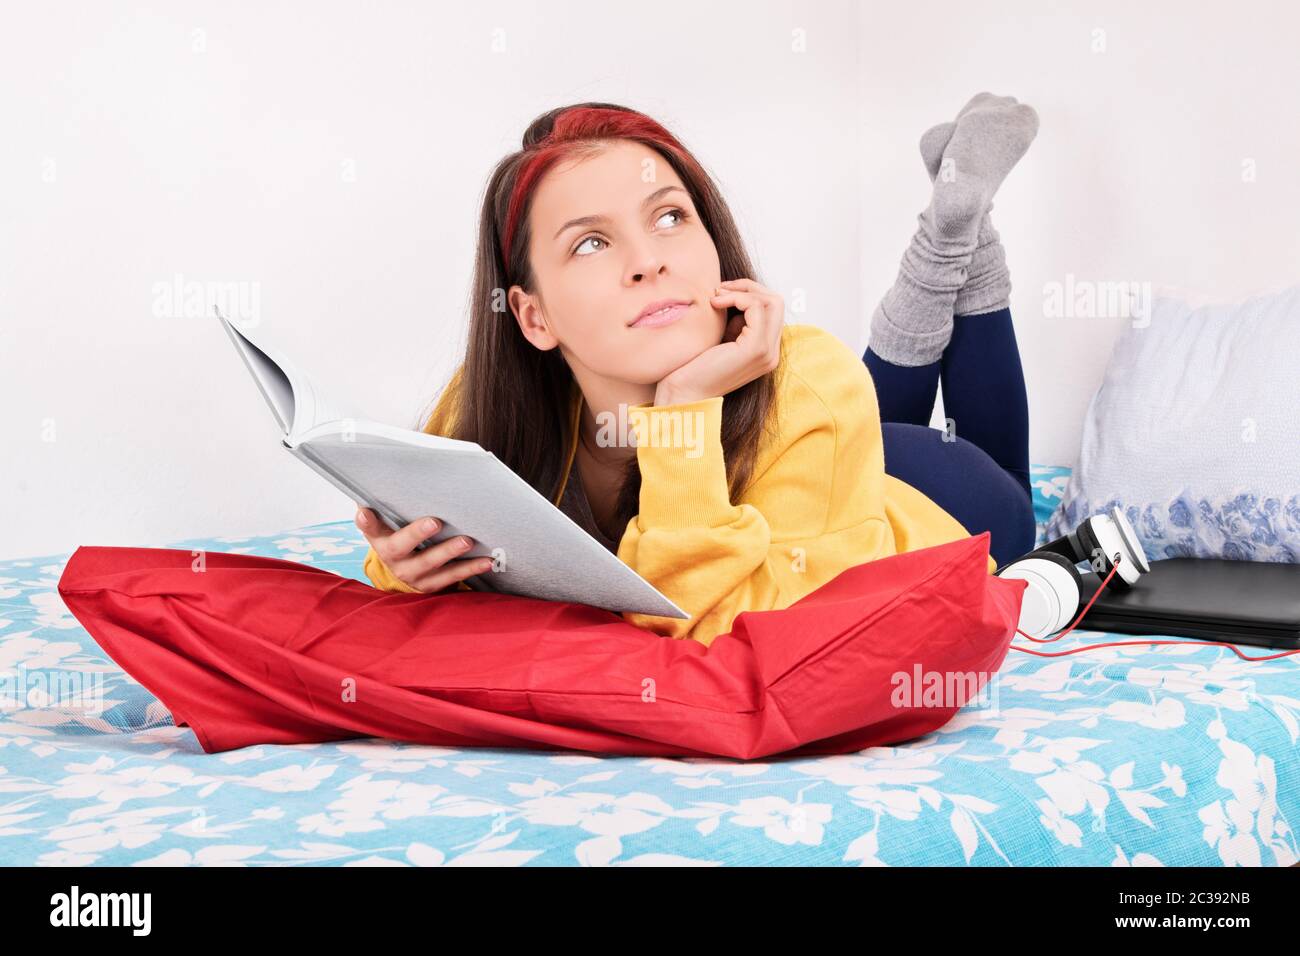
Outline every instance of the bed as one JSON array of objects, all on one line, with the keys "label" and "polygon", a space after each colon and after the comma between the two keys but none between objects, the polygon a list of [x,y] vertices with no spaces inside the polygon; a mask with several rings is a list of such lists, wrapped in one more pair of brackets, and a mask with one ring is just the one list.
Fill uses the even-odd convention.
[{"label": "bed", "polygon": [[[1228,648],[1199,645],[1109,648],[1052,660],[1011,651],[986,700],[967,707],[941,730],[903,745],[834,756],[743,761],[595,756],[584,753],[442,748],[371,739],[292,746],[255,746],[208,756],[189,729],[175,727],[165,707],[107,657],[63,605],[55,587],[69,554],[0,563],[0,865],[651,865],[1290,866],[1300,860],[1292,820],[1300,820],[1300,655],[1262,663],[1241,662]],[[252,553],[313,564],[363,581],[364,539],[348,519],[259,537],[196,539],[168,547]],[[1034,466],[1032,480],[1040,541],[1070,472],[1065,467]],[[1131,637],[1076,630],[1052,649]],[[58,678],[86,695],[72,707],[55,692]]]}]

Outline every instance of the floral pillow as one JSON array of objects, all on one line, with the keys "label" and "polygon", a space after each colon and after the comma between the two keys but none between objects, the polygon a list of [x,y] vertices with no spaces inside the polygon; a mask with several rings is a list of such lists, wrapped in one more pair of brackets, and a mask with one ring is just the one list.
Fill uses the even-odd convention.
[{"label": "floral pillow", "polygon": [[1118,338],[1101,386],[1089,404],[1078,463],[1073,469],[1060,505],[1047,521],[1046,534],[1051,539],[1074,529],[1082,519],[1119,504],[1141,536],[1150,560],[1180,556],[1294,563],[1300,560],[1300,285],[1276,294],[1257,296],[1239,304],[1193,308],[1176,298],[1156,298],[1148,318],[1133,321]]}]

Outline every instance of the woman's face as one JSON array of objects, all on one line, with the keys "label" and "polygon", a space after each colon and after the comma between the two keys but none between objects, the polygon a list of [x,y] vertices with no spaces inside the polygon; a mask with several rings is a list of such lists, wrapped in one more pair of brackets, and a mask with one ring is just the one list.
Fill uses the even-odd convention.
[{"label": "woman's face", "polygon": [[[650,386],[723,339],[727,313],[709,302],[721,279],[718,252],[680,178],[660,154],[639,143],[617,139],[591,155],[554,166],[536,187],[530,212],[530,258],[536,286],[532,295],[515,285],[508,296],[524,335],[539,349],[559,348],[576,375],[581,367],[604,379]],[[690,303],[671,324],[632,326],[647,306],[666,300]]]}]

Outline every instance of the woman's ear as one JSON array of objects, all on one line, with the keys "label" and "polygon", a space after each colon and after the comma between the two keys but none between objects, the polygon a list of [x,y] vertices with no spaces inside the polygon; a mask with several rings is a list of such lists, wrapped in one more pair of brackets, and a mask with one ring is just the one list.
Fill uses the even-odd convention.
[{"label": "woman's ear", "polygon": [[509,290],[508,297],[509,306],[523,334],[528,341],[541,351],[548,351],[555,348],[560,342],[551,332],[536,296],[527,293],[520,286],[516,285]]}]

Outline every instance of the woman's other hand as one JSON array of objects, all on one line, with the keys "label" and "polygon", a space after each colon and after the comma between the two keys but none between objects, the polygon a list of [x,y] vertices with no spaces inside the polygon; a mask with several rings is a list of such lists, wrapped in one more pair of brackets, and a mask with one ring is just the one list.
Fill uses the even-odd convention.
[{"label": "woman's other hand", "polygon": [[360,508],[355,519],[357,525],[379,558],[394,576],[409,586],[425,593],[437,593],[455,589],[458,582],[491,569],[494,561],[486,556],[458,560],[459,555],[469,550],[474,542],[467,536],[457,536],[440,542],[420,551],[415,550],[416,546],[436,533],[442,525],[435,517],[420,518],[398,530],[391,529],[368,508]]},{"label": "woman's other hand", "polygon": [[784,318],[784,304],[781,296],[748,278],[723,281],[710,301],[716,307],[737,307],[742,313],[731,318],[726,327],[722,343],[706,350],[668,375],[658,383],[654,401],[655,406],[685,403],[725,395],[776,368],[780,360],[780,348]]}]

